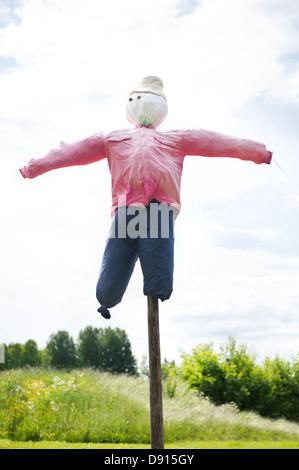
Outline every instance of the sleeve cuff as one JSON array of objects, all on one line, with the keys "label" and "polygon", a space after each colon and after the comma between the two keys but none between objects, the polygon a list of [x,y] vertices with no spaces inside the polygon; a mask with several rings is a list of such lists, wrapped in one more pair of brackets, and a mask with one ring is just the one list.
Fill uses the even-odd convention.
[{"label": "sleeve cuff", "polygon": [[24,168],[20,169],[19,170],[23,178],[27,178],[25,172]]},{"label": "sleeve cuff", "polygon": [[269,151],[268,150],[268,155],[266,159],[266,162],[264,163],[270,164],[272,159],[272,156],[273,152]]}]

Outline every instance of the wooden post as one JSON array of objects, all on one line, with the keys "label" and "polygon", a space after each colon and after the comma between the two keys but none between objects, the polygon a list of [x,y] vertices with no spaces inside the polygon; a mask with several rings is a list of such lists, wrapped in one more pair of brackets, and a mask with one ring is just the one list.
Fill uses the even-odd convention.
[{"label": "wooden post", "polygon": [[148,333],[149,355],[149,382],[150,404],[150,415],[151,437],[151,449],[164,449],[163,411],[162,400],[161,362],[160,349],[159,320],[159,314],[158,299],[153,298],[150,294],[147,296],[148,308]]}]

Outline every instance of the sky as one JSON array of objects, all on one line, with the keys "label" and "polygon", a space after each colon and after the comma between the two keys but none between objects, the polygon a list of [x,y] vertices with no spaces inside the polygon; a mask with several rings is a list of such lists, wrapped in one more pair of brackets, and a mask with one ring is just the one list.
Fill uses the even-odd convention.
[{"label": "sky", "polygon": [[55,170],[32,180],[24,180],[18,170],[31,159],[42,157],[61,142],[73,142],[98,132],[130,127],[125,117],[125,106],[129,93],[146,75],[157,75],[162,79],[169,109],[168,116],[159,129],[203,128],[262,142],[274,153],[272,165],[259,165],[238,160],[186,156],[184,165],[181,194],[182,208],[176,223],[174,289],[171,299],[159,304],[161,357],[179,362],[183,352],[188,353],[200,343],[213,343],[215,350],[231,336],[257,353],[258,357],[280,355],[286,357],[299,353],[299,165],[299,13],[297,0],[154,0],[140,4],[138,0],[84,0],[0,0],[0,160],[1,164],[0,245],[0,343],[23,343],[33,338],[42,350],[52,333],[66,329],[76,342],[79,332],[87,326],[121,328],[127,332],[135,356],[140,362],[147,353],[147,305],[143,290],[141,268],[137,265],[122,302],[111,310],[112,320],[104,320],[97,312],[95,289],[110,222],[111,197],[109,172],[106,160],[87,166]]}]

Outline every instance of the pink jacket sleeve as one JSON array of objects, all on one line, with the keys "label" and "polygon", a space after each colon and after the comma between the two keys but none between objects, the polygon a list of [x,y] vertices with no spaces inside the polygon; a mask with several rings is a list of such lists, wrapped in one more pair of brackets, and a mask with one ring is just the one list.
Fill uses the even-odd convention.
[{"label": "pink jacket sleeve", "polygon": [[27,165],[20,169],[20,171],[23,177],[31,179],[51,170],[71,166],[89,164],[101,160],[105,158],[104,147],[104,139],[102,134],[96,134],[83,140],[72,144],[65,144],[62,141],[59,148],[52,150],[44,157],[30,160]]},{"label": "pink jacket sleeve", "polygon": [[272,156],[272,152],[267,149],[264,144],[250,140],[224,135],[216,132],[198,129],[183,130],[181,135],[182,139],[183,149],[185,155],[195,155],[209,157],[224,157],[237,158],[243,160],[248,160],[258,164],[265,163],[270,164]]}]

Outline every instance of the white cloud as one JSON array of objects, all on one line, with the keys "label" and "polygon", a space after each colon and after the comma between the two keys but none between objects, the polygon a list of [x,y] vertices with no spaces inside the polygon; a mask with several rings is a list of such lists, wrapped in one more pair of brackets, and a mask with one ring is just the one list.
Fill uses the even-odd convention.
[{"label": "white cloud", "polygon": [[[279,17],[269,17],[260,11],[258,3],[253,1],[221,0],[211,0],[202,2],[192,15],[178,17],[174,2],[166,1],[161,3],[156,0],[140,8],[140,4],[135,0],[124,3],[114,0],[106,3],[88,0],[83,4],[77,0],[51,1],[27,0],[19,11],[22,20],[20,24],[10,24],[2,31],[0,54],[12,56],[19,62],[21,68],[1,77],[1,110],[11,118],[18,117],[35,120],[40,106],[45,110],[39,117],[50,125],[64,129],[75,109],[83,109],[89,116],[90,122],[94,123],[98,108],[87,97],[93,94],[107,95],[112,98],[103,107],[102,111],[109,126],[123,121],[115,115],[131,86],[143,76],[152,73],[159,74],[163,77],[171,108],[175,111],[170,123],[180,121],[197,125],[215,122],[219,127],[224,118],[229,118],[232,111],[240,107],[263,90],[286,94],[288,99],[293,99],[295,86],[288,97],[287,84],[281,86],[286,78],[278,59],[289,47],[290,41]],[[99,123],[105,121],[98,112]],[[296,73],[290,80],[296,83]],[[193,101],[198,103],[197,107],[192,106]],[[182,111],[186,116],[179,116]]]}]

